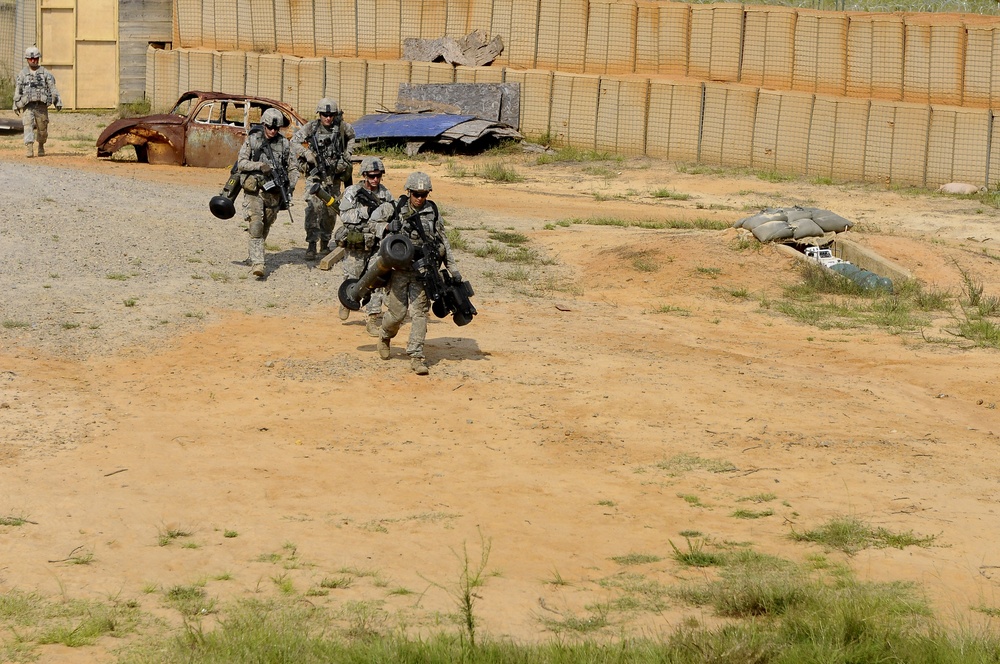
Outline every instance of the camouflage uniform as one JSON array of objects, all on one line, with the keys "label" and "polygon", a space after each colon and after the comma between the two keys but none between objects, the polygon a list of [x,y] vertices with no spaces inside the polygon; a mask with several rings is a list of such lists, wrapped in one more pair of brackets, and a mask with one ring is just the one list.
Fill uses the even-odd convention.
[{"label": "camouflage uniform", "polygon": [[249,132],[239,154],[237,163],[239,172],[243,174],[243,206],[250,236],[249,245],[249,261],[253,267],[253,275],[260,277],[264,275],[264,243],[281,207],[281,195],[278,187],[270,187],[274,177],[261,171],[263,165],[284,167],[288,176],[288,193],[290,197],[298,178],[298,174],[289,141],[279,131],[271,141],[266,139],[263,129],[256,127]]},{"label": "camouflage uniform", "polygon": [[[414,269],[392,270],[387,290],[387,309],[380,332],[380,355],[388,360],[388,341],[396,336],[408,312],[411,318],[411,328],[406,349],[407,355],[411,357],[413,369],[422,375],[427,373],[424,358],[424,343],[426,338],[428,313],[430,305],[422,279]],[[453,274],[457,274],[455,260],[436,206],[432,201],[426,200],[419,211],[419,220],[428,239],[439,244],[439,251],[444,260],[445,265]],[[394,204],[383,204],[371,216],[371,222],[381,229],[394,218],[404,219],[418,211],[412,206],[408,196],[403,196]],[[422,247],[424,242],[415,230],[404,228],[415,247]]]},{"label": "camouflage uniform", "polygon": [[[350,183],[353,166],[350,160],[355,144],[355,134],[352,126],[342,120],[327,128],[317,119],[308,122],[295,131],[292,139],[301,169],[306,177],[307,187],[318,182],[330,196],[339,196],[344,181]],[[328,249],[337,217],[337,206],[328,206],[317,195],[306,193],[305,223],[306,241],[311,244],[319,242],[324,250]],[[314,154],[311,137],[318,143],[320,154]],[[320,170],[324,171],[324,176],[319,175]]]},{"label": "camouflage uniform", "polygon": [[39,147],[38,152],[39,156],[44,155],[44,148],[48,135],[48,105],[54,105],[58,111],[62,109],[62,101],[56,86],[55,78],[47,69],[41,66],[34,69],[26,65],[16,77],[13,96],[13,111],[23,114],[24,142],[27,156],[33,156],[33,143],[37,140]]},{"label": "camouflage uniform", "polygon": [[[376,243],[375,229],[368,221],[372,211],[356,197],[358,189],[365,187],[364,182],[347,187],[340,201],[340,214],[342,226],[338,228],[335,237],[337,245],[344,247],[345,253],[342,263],[343,279],[358,279],[362,275],[366,261]],[[366,312],[369,317],[381,314],[383,295],[383,289],[375,289],[366,307]],[[379,201],[384,203],[393,201],[392,193],[381,182],[375,191],[369,191]]]}]

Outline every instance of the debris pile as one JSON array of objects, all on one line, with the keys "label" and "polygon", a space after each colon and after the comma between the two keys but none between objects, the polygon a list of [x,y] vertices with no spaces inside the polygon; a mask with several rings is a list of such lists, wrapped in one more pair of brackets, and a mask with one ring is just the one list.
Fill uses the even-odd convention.
[{"label": "debris pile", "polygon": [[378,144],[404,144],[407,154],[412,156],[425,149],[437,148],[447,152],[475,153],[489,148],[504,140],[524,140],[517,130],[520,112],[520,86],[516,83],[492,84],[433,84],[413,85],[402,83],[399,90],[395,113],[380,113],[365,115],[353,123],[356,139]]},{"label": "debris pile", "polygon": [[407,38],[403,40],[403,60],[431,62],[443,61],[451,64],[472,67],[484,66],[493,62],[504,50],[503,40],[498,36],[491,39],[481,30],[475,30],[467,36],[457,39],[450,37],[431,39]]}]

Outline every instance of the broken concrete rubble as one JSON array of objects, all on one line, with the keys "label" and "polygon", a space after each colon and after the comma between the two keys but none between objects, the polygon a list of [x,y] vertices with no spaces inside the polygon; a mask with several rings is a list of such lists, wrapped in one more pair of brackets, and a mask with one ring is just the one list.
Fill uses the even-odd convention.
[{"label": "broken concrete rubble", "polygon": [[490,39],[482,30],[476,30],[466,36],[458,39],[447,37],[431,39],[407,38],[403,40],[403,60],[432,62],[443,61],[456,65],[475,67],[491,64],[502,52],[505,46],[499,35]]}]

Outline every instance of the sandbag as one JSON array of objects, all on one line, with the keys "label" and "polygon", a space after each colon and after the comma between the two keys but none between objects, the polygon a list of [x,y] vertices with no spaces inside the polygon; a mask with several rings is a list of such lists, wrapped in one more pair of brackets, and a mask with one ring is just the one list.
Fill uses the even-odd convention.
[{"label": "sandbag", "polygon": [[808,237],[820,237],[824,235],[824,231],[814,220],[808,219],[801,219],[793,223],[794,232],[793,239],[800,239]]},{"label": "sandbag", "polygon": [[737,228],[743,228],[752,231],[758,226],[767,222],[779,220],[783,221],[786,220],[785,212],[778,210],[765,210],[759,213],[740,220],[733,225]]},{"label": "sandbag", "polygon": [[794,229],[789,225],[787,221],[778,220],[767,222],[762,224],[753,229],[754,236],[761,242],[769,242],[782,239],[788,239],[792,237],[794,233]]},{"label": "sandbag", "polygon": [[954,182],[944,184],[939,187],[939,191],[952,194],[969,195],[980,193],[981,190],[985,194],[985,187],[981,188],[969,183]]},{"label": "sandbag", "polygon": [[815,208],[807,208],[795,207],[786,210],[786,218],[789,223],[795,222],[802,219],[811,219],[815,211]]},{"label": "sandbag", "polygon": [[847,219],[828,210],[819,210],[813,214],[812,219],[818,225],[826,232],[843,232],[855,224]]}]

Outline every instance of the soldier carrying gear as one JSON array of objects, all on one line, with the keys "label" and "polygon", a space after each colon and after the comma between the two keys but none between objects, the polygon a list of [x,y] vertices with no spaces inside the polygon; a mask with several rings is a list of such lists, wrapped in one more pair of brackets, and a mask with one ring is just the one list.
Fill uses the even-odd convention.
[{"label": "soldier carrying gear", "polygon": [[[418,255],[422,258],[432,253],[440,258],[454,280],[461,283],[461,278],[436,205],[426,197],[432,189],[430,177],[423,172],[413,172],[407,178],[404,185],[408,193],[393,204],[383,204],[372,213],[370,220],[377,230],[384,232],[409,234]],[[427,314],[430,309],[430,300],[417,264],[418,259],[409,268],[393,269],[388,283],[387,310],[380,329],[377,350],[382,359],[390,359],[390,340],[395,337],[406,315],[410,314],[411,328],[406,351],[411,360],[411,368],[417,375],[428,375],[428,367],[423,353],[427,329]],[[426,243],[434,243],[433,251],[423,249]],[[441,268],[436,265],[426,268],[436,270]]]},{"label": "soldier carrying gear", "polygon": [[44,67],[40,66],[40,51],[36,46],[30,46],[24,51],[27,64],[16,77],[13,96],[13,109],[16,114],[23,114],[24,140],[26,157],[34,157],[34,141],[38,141],[38,156],[45,156],[44,146],[48,136],[48,106],[52,105],[59,111],[63,106],[54,76]]},{"label": "soldier carrying gear", "polygon": [[[352,185],[353,166],[351,159],[355,144],[355,135],[353,127],[342,119],[343,115],[336,100],[324,97],[318,102],[316,110],[317,118],[306,123],[296,131],[292,138],[292,144],[299,162],[299,169],[307,179],[305,223],[307,248],[305,259],[309,261],[317,259],[317,243],[321,254],[328,254],[337,216],[337,205],[343,185]],[[328,196],[326,202],[314,192],[321,188]],[[319,188],[312,188],[317,183]]]},{"label": "soldier carrying gear", "polygon": [[[381,158],[369,156],[362,159],[361,170],[363,182],[347,187],[340,201],[340,216],[342,223],[334,237],[338,246],[343,246],[346,252],[341,265],[344,279],[358,279],[364,271],[371,253],[376,243],[375,229],[370,222],[371,215],[380,205],[394,201],[391,192],[381,183],[385,168]],[[366,330],[370,336],[377,336],[381,320],[383,293],[382,288],[373,292],[366,308]],[[348,320],[350,310],[341,303],[339,315],[342,320]]]},{"label": "soldier carrying gear", "polygon": [[278,130],[287,123],[284,115],[276,109],[271,108],[262,113],[260,127],[254,127],[248,134],[237,159],[237,169],[243,176],[243,206],[250,236],[248,261],[252,267],[251,274],[259,279],[265,278],[264,243],[279,210],[285,205],[291,205],[291,193],[294,189],[298,176],[290,143]]}]

